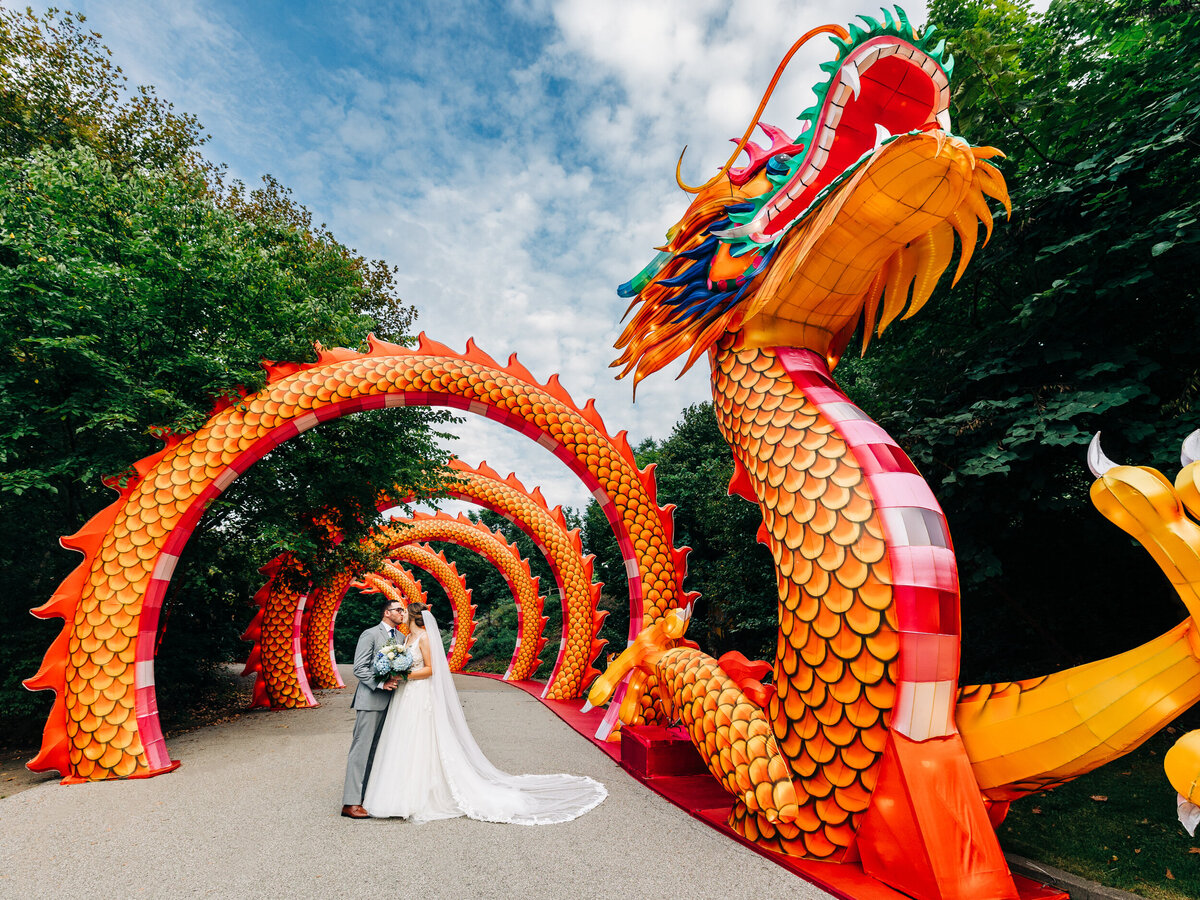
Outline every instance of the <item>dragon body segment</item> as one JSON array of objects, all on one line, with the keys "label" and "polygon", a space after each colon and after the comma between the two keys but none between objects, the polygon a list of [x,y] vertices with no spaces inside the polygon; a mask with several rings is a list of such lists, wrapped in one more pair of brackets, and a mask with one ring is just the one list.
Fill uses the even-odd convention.
[{"label": "dragon body segment", "polygon": [[[531,538],[545,558],[560,594],[562,609],[562,641],[555,665],[547,682],[544,696],[556,699],[578,696],[597,672],[592,668],[582,672],[574,662],[575,650],[585,639],[591,643],[588,659],[595,659],[606,643],[598,638],[606,613],[597,609],[602,585],[593,581],[593,556],[584,554],[579,529],[569,529],[561,506],[549,508],[539,488],[527,489],[513,472],[503,478],[484,461],[474,468],[455,458],[449,465],[457,480],[447,485],[447,493],[452,497],[469,500],[505,517]],[[504,678],[511,680],[530,678],[535,672],[519,659],[516,651]]]},{"label": "dragon body segment", "polygon": [[[674,686],[703,673],[714,693],[701,704],[663,701],[686,725],[716,774],[727,786],[734,769],[705,750],[730,739],[727,723],[701,724],[698,716],[712,704],[757,703],[775,744],[757,743],[747,770],[758,809],[738,787],[729,825],[746,837],[786,853],[833,860],[860,859],[867,872],[915,897],[1013,897],[1016,892],[990,826],[1015,796],[1058,784],[1128,750],[1198,697],[1196,646],[1192,623],[1126,655],[1024,683],[968,688],[959,698],[959,581],[948,528],[932,492],[897,444],[841,391],[830,373],[859,327],[864,353],[873,334],[922,308],[959,247],[956,281],[971,258],[982,225],[990,237],[993,221],[989,198],[1009,206],[1003,178],[989,162],[999,151],[973,147],[951,131],[948,103],[951,62],[929,32],[918,34],[899,10],[861,28],[829,26],[837,51],[798,138],[766,125],[770,149],[746,143],[749,164],[723,170],[700,188],[656,259],[620,292],[633,298],[616,365],[637,381],[680,357],[686,367],[708,355],[717,421],[736,463],[730,490],[758,504],[763,515],[759,538],[770,549],[777,570],[779,631],[773,683],[765,689],[744,666],[681,650],[682,629],[629,647],[589,697],[602,703],[618,671],[631,672],[631,689],[648,690],[650,674],[678,701]],[[1138,672],[1113,708],[1113,682],[1132,668]],[[1114,488],[1103,478],[1097,497]]]},{"label": "dragon body segment", "polygon": [[314,696],[305,670],[294,663],[300,654],[301,639],[300,626],[306,606],[306,595],[294,586],[298,579],[279,576],[289,569],[299,572],[296,557],[285,552],[259,570],[269,578],[255,595],[254,602],[259,608],[241,639],[254,642],[241,676],[255,676],[250,707],[301,708],[319,705]]},{"label": "dragon body segment", "polygon": [[334,689],[346,687],[339,673],[333,647],[334,632],[337,611],[352,579],[350,571],[336,573],[325,585],[314,586],[309,595],[301,625],[301,662],[311,686],[321,689]]},{"label": "dragon body segment", "polygon": [[[406,607],[415,602],[427,602],[427,595],[412,573],[398,567],[392,567],[387,571],[366,573],[361,580],[352,582],[351,586],[367,592],[382,594],[391,601],[400,603]],[[397,629],[403,634],[409,633],[406,625]]]},{"label": "dragon body segment", "polygon": [[453,562],[448,561],[443,552],[436,552],[428,546],[405,545],[393,549],[387,562],[391,564],[406,564],[424,571],[435,579],[450,601],[453,618],[451,644],[447,654],[449,669],[454,672],[462,672],[471,658],[469,652],[475,641],[474,637],[476,608],[471,602],[471,592]]}]

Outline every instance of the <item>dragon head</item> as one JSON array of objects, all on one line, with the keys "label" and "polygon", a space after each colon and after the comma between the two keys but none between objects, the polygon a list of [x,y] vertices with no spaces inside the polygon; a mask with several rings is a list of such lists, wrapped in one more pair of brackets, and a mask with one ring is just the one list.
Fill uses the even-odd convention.
[{"label": "dragon head", "polygon": [[925,303],[952,258],[956,232],[962,247],[955,282],[972,256],[981,220],[990,238],[992,219],[986,196],[1010,206],[1002,175],[986,160],[1001,154],[993,148],[974,148],[950,131],[949,101],[952,61],[930,27],[919,35],[899,8],[881,22],[862,16],[866,28],[827,26],[815,31],[833,31],[837,57],[821,66],[829,78],[815,87],[818,102],[799,117],[806,127],[793,141],[772,125],[758,124],[772,143],[768,149],[747,141],[755,120],[733,156],[745,148],[750,160],[741,168],[726,167],[700,189],[682,219],[668,231],[666,246],[638,276],[618,290],[636,311],[616,343],[622,354],[614,364],[638,381],[686,353],[685,371],[725,333],[740,330],[750,346],[806,346],[836,364],[861,318],[864,322],[863,352],[874,330],[880,333],[906,308],[910,317]]}]

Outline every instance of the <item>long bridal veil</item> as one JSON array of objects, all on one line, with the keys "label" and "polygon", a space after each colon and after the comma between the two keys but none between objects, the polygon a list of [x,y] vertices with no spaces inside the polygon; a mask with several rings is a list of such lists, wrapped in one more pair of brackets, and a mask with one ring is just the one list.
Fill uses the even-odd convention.
[{"label": "long bridal veil", "polygon": [[464,717],[446,658],[437,624],[427,609],[422,617],[428,639],[432,673],[433,713],[442,763],[454,797],[469,817],[486,821],[531,825],[553,824],[572,820],[599,805],[607,795],[605,787],[591,778],[564,774],[546,775],[512,775],[498,769],[486,758],[474,739]]}]

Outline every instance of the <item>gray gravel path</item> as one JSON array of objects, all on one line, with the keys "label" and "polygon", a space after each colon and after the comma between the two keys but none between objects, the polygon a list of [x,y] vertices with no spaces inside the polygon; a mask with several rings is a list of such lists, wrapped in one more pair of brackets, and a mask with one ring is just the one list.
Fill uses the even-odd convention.
[{"label": "gray gravel path", "polygon": [[318,692],[322,707],[310,710],[260,712],[186,734],[168,743],[172,756],[184,762],[176,772],[149,779],[74,785],[43,784],[0,800],[0,898],[84,897],[393,898],[691,898],[709,896],[806,900],[831,896],[706,827],[646,789],[522,690],[484,679],[456,676],[467,717],[481,746],[497,766],[512,772],[567,772],[590,775],[606,785],[611,795],[597,810],[573,822],[549,827],[505,826],[458,819],[417,826],[395,820],[352,821],[338,816],[345,758],[353,721],[349,691]]}]

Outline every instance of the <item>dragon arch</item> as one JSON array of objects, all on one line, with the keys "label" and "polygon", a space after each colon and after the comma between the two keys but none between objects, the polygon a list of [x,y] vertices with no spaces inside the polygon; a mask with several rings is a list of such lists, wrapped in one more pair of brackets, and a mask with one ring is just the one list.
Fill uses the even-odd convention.
[{"label": "dragon arch", "polygon": [[[260,607],[242,639],[253,643],[242,675],[257,675],[251,707],[301,708],[319,705],[311,690],[344,688],[333,653],[333,629],[337,610],[353,580],[350,571],[337,572],[326,585],[310,585],[306,595],[293,588],[291,580],[278,578],[281,570],[298,565],[291,553],[282,554],[261,570],[269,578],[254,598]],[[452,648],[471,646],[474,623],[470,596],[456,570],[436,553],[407,547],[398,557],[427,571],[439,582],[450,600],[454,618]],[[450,665],[460,671],[467,661],[452,652],[449,656]],[[373,575],[395,575],[386,567]]]},{"label": "dragon arch", "polygon": [[[522,558],[519,549],[499,533],[462,515],[455,517],[440,512],[435,514],[419,513],[408,519],[393,519],[393,525],[378,529],[370,540],[387,554],[405,545],[428,542],[446,542],[456,544],[479,554],[496,568],[510,588],[518,613],[518,633],[512,661],[506,676],[510,681],[530,678],[540,663],[539,655],[546,642],[543,632],[547,619],[542,614],[544,599],[540,594],[539,578],[532,575],[528,561]],[[587,661],[581,657],[573,660],[575,668],[586,667]]]},{"label": "dragon arch", "polygon": [[[475,623],[474,618],[475,607],[470,604],[470,592],[452,564],[448,563],[443,555],[434,553],[429,547],[405,546],[393,547],[390,559],[384,561],[378,571],[365,574],[360,581],[351,582],[351,586],[370,592],[380,593],[406,607],[415,602],[429,603],[427,593],[411,571],[400,566],[398,562],[407,562],[428,572],[442,586],[451,602],[453,622],[453,633],[447,659],[451,672],[461,672],[469,658],[469,651],[474,642]],[[408,634],[408,626],[401,624],[398,629],[404,634]]]},{"label": "dragon arch", "polygon": [[[361,410],[407,405],[448,406],[484,416],[530,436],[563,460],[591,489],[613,527],[626,560],[630,587],[631,633],[691,601],[682,588],[686,551],[674,548],[671,509],[657,506],[652,470],[639,471],[624,432],[610,437],[591,401],[579,408],[554,376],[542,385],[512,356],[503,367],[469,341],[463,355],[421,336],[415,349],[370,339],[368,352],[318,348],[316,363],[265,364],[269,381],[264,389],[214,413],[203,427],[190,435],[169,435],[162,450],[135,463],[116,500],[61,543],[85,557],[47,602],[32,611],[40,618],[63,618],[64,627],[49,649],[38,672],[23,682],[28,689],[55,691],[40,751],[26,766],[35,771],[59,770],[65,782],[154,775],[175,769],[163,737],[156,706],[153,665],[159,612],[176,563],[206,507],[270,449],[325,421]],[[572,651],[583,656],[591,647],[581,645]]]},{"label": "dragon arch", "polygon": [[404,563],[428,573],[439,584],[450,603],[453,618],[451,643],[447,653],[448,666],[452,672],[462,672],[470,659],[469,651],[475,642],[474,634],[476,626],[475,618],[476,608],[471,602],[471,591],[454,563],[447,560],[443,552],[435,552],[430,546],[403,545],[392,549],[388,563]]},{"label": "dragon arch", "polygon": [[[310,684],[315,688],[329,689],[344,688],[345,684],[339,672],[334,652],[334,633],[337,612],[352,580],[352,574],[348,571],[337,572],[326,584],[314,586],[311,590],[304,608],[301,624],[300,663]],[[298,668],[294,656],[290,667],[294,670]]]},{"label": "dragon arch", "polygon": [[[448,464],[456,478],[446,485],[445,495],[479,505],[501,515],[522,529],[534,542],[546,559],[562,598],[563,636],[587,632],[594,644],[605,614],[596,609],[602,585],[593,581],[593,557],[584,554],[578,530],[568,528],[561,506],[550,509],[538,488],[528,490],[511,472],[505,479],[483,462],[474,468],[456,458]],[[343,687],[332,651],[333,624],[350,576],[342,574],[328,588],[312,590],[304,607],[301,631],[302,664],[313,687],[330,688]],[[571,638],[561,642],[559,655],[547,683],[547,692],[558,680],[564,664],[563,647],[577,645],[582,641]],[[276,676],[286,680],[299,679],[295,655],[279,654],[278,661],[283,668],[294,670]],[[293,630],[285,614],[275,619],[276,641],[286,641]],[[414,499],[389,495],[379,501],[380,509]],[[558,692],[574,697],[587,685],[581,682],[569,684]],[[510,680],[519,655],[517,651],[505,677]],[[572,682],[579,682],[572,672]]]},{"label": "dragon arch", "polygon": [[[831,33],[836,52],[797,138],[763,124],[770,148],[747,143],[756,120],[718,175],[700,187],[655,260],[619,292],[631,299],[632,318],[618,340],[620,374],[638,380],[683,356],[685,368],[707,354],[718,425],[736,461],[730,491],[757,503],[764,519],[759,534],[777,570],[779,634],[774,664],[712,658],[683,644],[688,610],[648,626],[591,689],[591,702],[605,702],[619,679],[635,670],[655,676],[667,714],[682,720],[713,773],[735,798],[728,826],[752,842],[784,853],[833,861],[861,860],[865,872],[916,898],[1018,896],[992,827],[1013,797],[1072,778],[1130,749],[1200,695],[1195,618],[1161,639],[1111,660],[1018,684],[959,689],[959,582],[948,527],[931,490],[896,442],[841,391],[830,373],[860,325],[865,352],[872,334],[921,310],[961,244],[955,281],[969,262],[983,223],[986,241],[993,223],[989,197],[1009,206],[1004,178],[988,161],[1000,152],[972,146],[951,131],[949,104],[952,61],[932,34],[885,10],[883,23],[862,16],[865,27],[823,26],[808,34]],[[1101,675],[1136,668],[1140,675],[1124,700],[1109,708],[1115,686]],[[743,148],[750,154],[746,166],[730,168]],[[1063,734],[1063,711],[1076,726]],[[637,711],[627,692],[622,710]],[[630,694],[650,684],[630,681]]]},{"label": "dragon arch", "polygon": [[[415,602],[428,603],[427,594],[412,573],[400,567],[384,565],[378,572],[366,573],[360,580],[351,582],[351,586],[368,593],[378,593],[406,607]],[[408,633],[407,626],[402,625],[397,628],[403,635]]]}]

